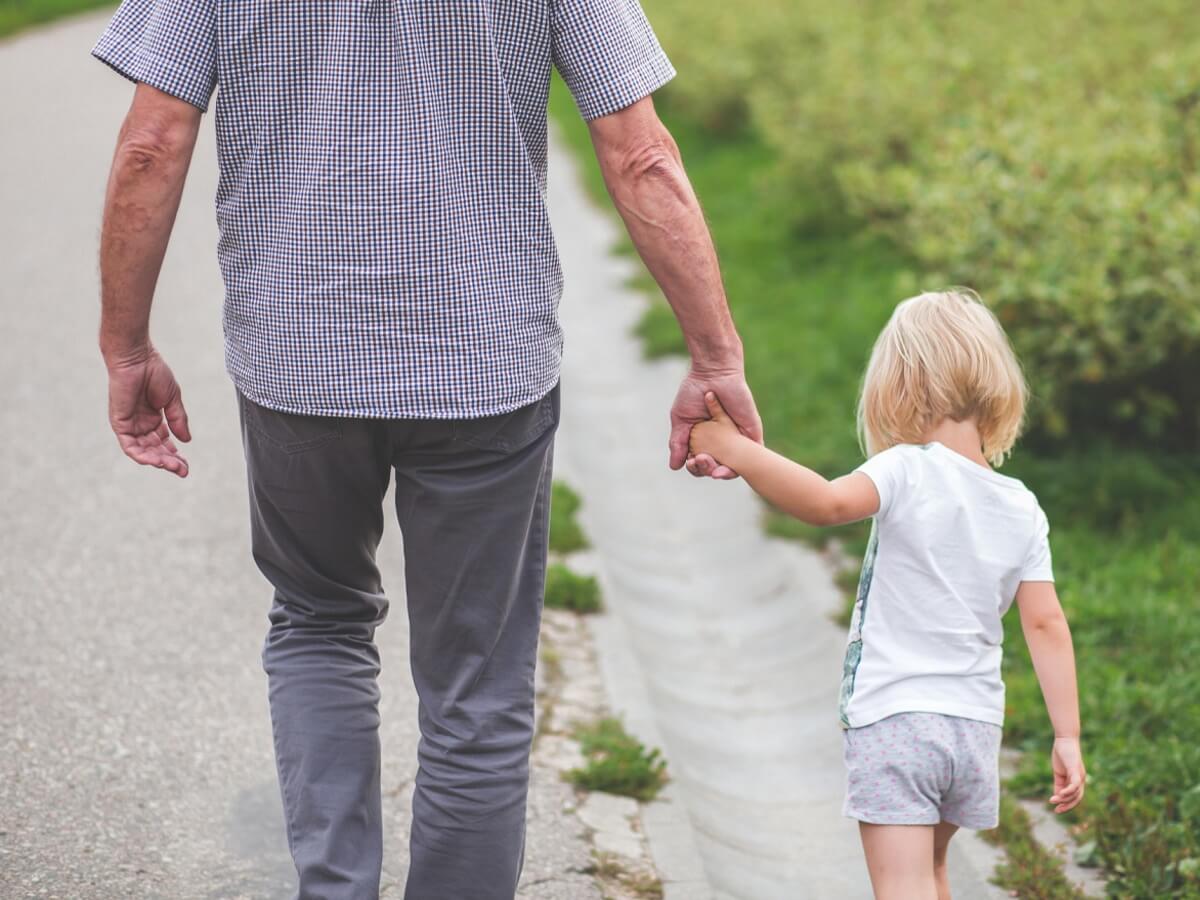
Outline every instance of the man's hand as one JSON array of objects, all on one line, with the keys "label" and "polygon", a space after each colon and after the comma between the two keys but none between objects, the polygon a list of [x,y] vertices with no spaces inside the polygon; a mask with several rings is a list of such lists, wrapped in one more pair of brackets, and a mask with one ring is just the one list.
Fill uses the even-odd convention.
[{"label": "man's hand", "polygon": [[1059,814],[1069,811],[1080,803],[1085,792],[1086,774],[1078,739],[1072,738],[1057,738],[1054,742],[1051,759],[1054,778],[1054,792],[1049,801],[1054,807],[1054,811]]},{"label": "man's hand", "polygon": [[671,410],[670,467],[676,470],[687,463],[688,471],[696,477],[708,476],[719,479],[734,479],[738,475],[729,467],[721,465],[706,454],[689,457],[689,440],[693,425],[711,418],[705,398],[706,393],[713,392],[741,433],[758,443],[763,443],[763,428],[751,393],[741,370],[707,371],[694,366],[681,385]]},{"label": "man's hand", "polygon": [[687,461],[691,474],[733,479],[737,474],[706,456],[688,459],[688,439],[691,426],[708,418],[704,392],[713,390],[745,434],[761,442],[761,424],[742,371],[741,343],[728,309],[715,250],[699,204],[686,175],[677,145],[655,112],[652,100],[648,96],[619,111],[590,121],[589,129],[604,180],[633,243],[676,315],[692,361],[692,369],[680,388],[671,411],[670,467],[677,470]]},{"label": "man's hand", "polygon": [[124,453],[139,464],[167,470],[182,478],[188,475],[188,462],[180,454],[171,436],[186,443],[191,437],[180,389],[169,367],[152,348],[124,359],[108,361],[110,424]]}]

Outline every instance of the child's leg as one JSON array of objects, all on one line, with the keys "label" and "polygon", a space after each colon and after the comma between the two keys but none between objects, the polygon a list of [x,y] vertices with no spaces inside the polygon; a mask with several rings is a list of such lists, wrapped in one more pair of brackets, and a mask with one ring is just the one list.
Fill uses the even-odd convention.
[{"label": "child's leg", "polygon": [[860,822],[860,834],[876,900],[939,900],[939,893],[934,871],[934,827],[918,825],[876,825]]},{"label": "child's leg", "polygon": [[958,826],[944,821],[934,827],[933,844],[933,863],[938,895],[938,900],[951,900],[950,886],[948,878],[947,861],[947,853],[950,840],[958,829]]}]

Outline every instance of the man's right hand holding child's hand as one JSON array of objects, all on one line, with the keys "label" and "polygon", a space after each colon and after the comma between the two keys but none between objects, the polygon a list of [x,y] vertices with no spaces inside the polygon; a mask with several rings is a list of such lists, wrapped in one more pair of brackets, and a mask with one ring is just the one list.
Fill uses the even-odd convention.
[{"label": "man's right hand holding child's hand", "polygon": [[741,432],[736,424],[729,416],[714,393],[710,391],[703,396],[711,418],[709,420],[697,423],[692,428],[689,441],[690,453],[694,457],[706,454],[716,460],[719,465],[725,465],[737,472],[737,467],[733,462],[738,444],[750,440]]}]

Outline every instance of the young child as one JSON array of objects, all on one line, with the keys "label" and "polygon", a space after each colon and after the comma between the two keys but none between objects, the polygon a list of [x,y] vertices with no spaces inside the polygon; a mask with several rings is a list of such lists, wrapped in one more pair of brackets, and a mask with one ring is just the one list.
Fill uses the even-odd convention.
[{"label": "young child", "polygon": [[1005,701],[1001,671],[1002,617],[1014,599],[1053,726],[1054,809],[1060,814],[1078,805],[1084,791],[1075,667],[1070,632],[1054,588],[1046,518],[1033,494],[1019,481],[995,472],[1019,436],[1027,393],[1018,362],[997,319],[972,292],[923,293],[900,304],[875,344],[862,387],[858,425],[869,459],[854,472],[832,482],[744,437],[711,393],[707,398],[712,419],[693,427],[691,449],[735,470],[770,504],[810,524],[827,527],[873,517],[845,658],[840,700],[848,783],[844,813],[857,821],[876,898],[880,900],[949,900],[946,849],[957,828],[986,829],[997,825],[999,798],[998,758]]}]

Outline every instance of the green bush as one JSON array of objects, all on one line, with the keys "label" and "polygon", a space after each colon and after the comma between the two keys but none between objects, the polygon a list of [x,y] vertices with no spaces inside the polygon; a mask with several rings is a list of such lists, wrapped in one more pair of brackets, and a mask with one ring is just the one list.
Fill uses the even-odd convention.
[{"label": "green bush", "polygon": [[112,0],[0,0],[0,37],[10,35],[33,25],[48,22],[61,17],[103,6],[116,6]]},{"label": "green bush", "polygon": [[666,765],[658,749],[648,749],[635,738],[627,733],[619,719],[608,717],[588,725],[578,727],[575,733],[588,763],[582,768],[572,770],[565,775],[571,782],[582,788],[633,797],[643,801],[651,801],[667,781]]},{"label": "green bush", "polygon": [[554,481],[552,487],[552,493],[549,538],[549,547],[551,551],[560,554],[566,554],[587,548],[588,541],[577,519],[577,514],[582,504],[582,499],[564,482]]},{"label": "green bush", "polygon": [[1050,5],[1025,1],[987,5],[955,0],[873,0],[831,5],[809,0],[764,0],[751,12],[712,2],[648,1],[651,17],[685,75],[666,98],[685,115],[712,128],[742,118],[779,154],[774,189],[791,199],[796,223],[807,225],[844,214],[873,223],[912,258],[914,288],[966,283],[980,291],[1007,324],[1034,388],[1033,423],[1047,435],[1105,433],[1193,448],[1200,439],[1200,18],[1190,0],[1152,0],[1139,4],[1070,0]]},{"label": "green bush", "polygon": [[545,607],[570,610],[581,613],[598,613],[602,608],[599,585],[596,577],[576,574],[562,563],[552,563],[547,569],[545,589]]}]

